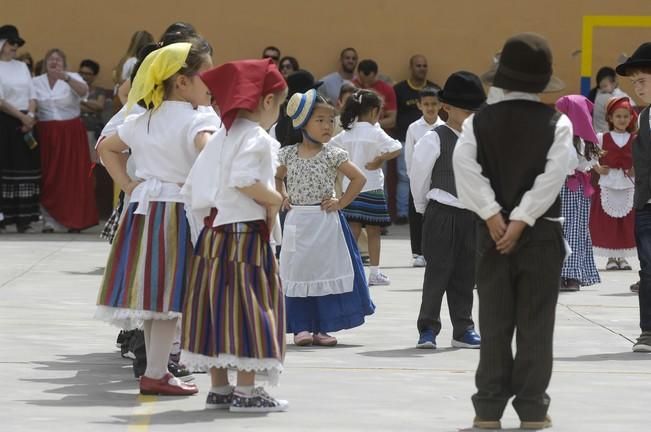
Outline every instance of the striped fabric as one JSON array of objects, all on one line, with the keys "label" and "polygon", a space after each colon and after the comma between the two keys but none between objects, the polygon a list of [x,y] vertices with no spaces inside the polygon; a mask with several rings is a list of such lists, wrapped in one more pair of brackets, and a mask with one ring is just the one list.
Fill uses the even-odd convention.
[{"label": "striped fabric", "polygon": [[584,186],[580,184],[576,191],[571,191],[567,186],[567,181],[561,190],[562,216],[565,220],[563,226],[564,236],[570,246],[572,252],[563,265],[561,277],[578,280],[582,286],[588,286],[600,283],[600,277],[595,263],[589,226],[591,199],[584,196]]},{"label": "striped fabric", "polygon": [[196,244],[190,279],[190,285],[183,313],[182,334],[183,351],[182,360],[188,367],[205,370],[211,367],[221,367],[260,372],[267,371],[271,375],[281,370],[285,352],[285,315],[284,302],[276,259],[269,245],[269,233],[264,222],[231,223],[217,228],[205,227]]},{"label": "striped fabric", "polygon": [[386,226],[391,225],[391,220],[388,211],[387,204],[383,190],[374,190],[360,193],[351,204],[350,204],[342,211],[349,222],[354,222],[361,223],[365,225]]},{"label": "striped fabric", "polygon": [[[160,318],[156,314],[171,313],[170,318],[181,312],[188,278],[188,269],[192,252],[188,225],[183,204],[172,202],[151,202],[147,216],[134,214],[137,203],[130,204],[117,232],[109,257],[97,304],[106,313],[106,307],[115,309],[115,321],[122,320],[129,317],[145,319]],[[103,318],[112,319],[104,313]],[[144,310],[155,314],[143,313]]]}]

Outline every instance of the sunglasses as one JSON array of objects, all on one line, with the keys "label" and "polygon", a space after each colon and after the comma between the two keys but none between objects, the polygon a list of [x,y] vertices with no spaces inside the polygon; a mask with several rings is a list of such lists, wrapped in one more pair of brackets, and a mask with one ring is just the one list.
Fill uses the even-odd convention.
[{"label": "sunglasses", "polygon": [[286,64],[281,64],[280,67],[282,69],[293,69],[293,68],[292,64],[288,63],[284,63]]},{"label": "sunglasses", "polygon": [[11,45],[18,46],[20,45],[20,41],[19,40],[15,40],[11,39],[13,40],[7,40],[7,43]]}]

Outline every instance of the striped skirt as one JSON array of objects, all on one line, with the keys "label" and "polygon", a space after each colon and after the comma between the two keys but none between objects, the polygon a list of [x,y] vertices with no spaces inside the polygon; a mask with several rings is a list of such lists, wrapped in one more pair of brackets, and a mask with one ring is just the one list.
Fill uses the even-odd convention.
[{"label": "striped skirt", "polygon": [[387,226],[391,224],[391,219],[388,210],[384,192],[383,190],[375,190],[361,193],[342,211],[348,222],[353,222],[360,223],[364,225],[381,226]]},{"label": "striped skirt", "polygon": [[109,256],[97,303],[98,307],[96,318],[104,320],[126,329],[138,326],[140,321],[154,319],[172,319],[180,317],[188,279],[188,272],[192,251],[189,229],[183,204],[174,202],[151,202],[147,215],[138,215],[134,213],[138,203],[131,203],[118,228]]},{"label": "striped skirt", "polygon": [[231,223],[220,227],[204,227],[196,244],[188,293],[183,313],[182,362],[192,370],[206,370],[210,368],[229,368],[266,374],[271,384],[277,383],[285,353],[285,316],[284,301],[276,259],[269,244],[269,231],[263,222]]}]

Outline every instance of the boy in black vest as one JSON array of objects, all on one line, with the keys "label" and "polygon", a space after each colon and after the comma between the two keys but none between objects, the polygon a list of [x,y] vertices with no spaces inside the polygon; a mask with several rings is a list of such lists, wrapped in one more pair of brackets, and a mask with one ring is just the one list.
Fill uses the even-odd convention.
[{"label": "boy in black vest", "polygon": [[[636,209],[635,222],[635,231],[637,247],[641,268],[640,273],[639,296],[640,320],[641,334],[632,350],[636,352],[651,352],[651,140],[650,107],[648,106],[640,113],[638,138],[633,144],[633,161],[635,173],[635,188],[634,205]],[[647,104],[651,104],[651,41],[641,45],[628,60],[616,68],[617,74],[629,77],[633,84],[635,93]]]},{"label": "boy in black vest", "polygon": [[473,290],[475,282],[475,215],[458,201],[452,164],[452,155],[464,120],[484,104],[486,97],[480,78],[469,72],[461,71],[451,75],[437,96],[448,114],[447,122],[424,135],[416,144],[410,168],[410,182],[416,210],[423,215],[422,250],[426,264],[421,307],[417,322],[419,334],[418,348],[436,348],[436,337],[441,330],[440,312],[443,296],[446,292],[453,329],[452,346],[462,348],[480,348],[480,336],[475,332],[472,318]]},{"label": "boy in black vest", "polygon": [[[465,122],[453,158],[457,189],[461,202],[482,218],[477,231],[477,286],[479,298],[479,320],[482,336],[479,365],[476,374],[477,392],[472,398],[476,414],[473,427],[498,430],[503,412],[510,398],[515,395],[513,405],[520,418],[522,429],[541,429],[552,425],[547,413],[550,399],[546,392],[551,377],[553,356],[553,334],[559,281],[565,252],[561,226],[559,193],[567,175],[578,163],[572,142],[572,127],[568,118],[542,103],[537,94],[546,91],[558,91],[564,86],[552,73],[551,51],[545,39],[536,34],[526,33],[511,37],[504,45],[492,82],[487,106]],[[512,339],[517,327],[517,355],[512,356]]]}]

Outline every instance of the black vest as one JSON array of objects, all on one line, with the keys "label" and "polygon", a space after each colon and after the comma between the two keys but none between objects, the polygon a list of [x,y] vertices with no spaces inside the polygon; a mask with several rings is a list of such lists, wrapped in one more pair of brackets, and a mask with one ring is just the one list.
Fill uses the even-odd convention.
[{"label": "black vest", "polygon": [[[544,172],[548,153],[554,141],[556,124],[561,114],[540,102],[521,100],[511,100],[487,106],[475,115],[473,124],[477,143],[477,159],[482,168],[483,175],[488,178],[496,196],[496,200],[506,213],[510,213],[520,202],[524,194],[531,189],[537,176]],[[544,213],[543,217],[560,217],[561,209],[560,196],[557,196],[550,208]]]},{"label": "black vest", "polygon": [[448,126],[441,125],[435,128],[434,132],[438,134],[440,143],[440,154],[434,165],[431,176],[430,189],[439,189],[449,193],[457,198],[457,195],[454,173],[452,162],[452,158],[454,150],[458,137]]},{"label": "black vest", "polygon": [[636,209],[642,209],[651,198],[651,129],[649,123],[649,115],[650,107],[648,107],[640,114],[640,126],[637,139],[633,143],[633,161],[635,173],[635,182],[634,205]]}]

